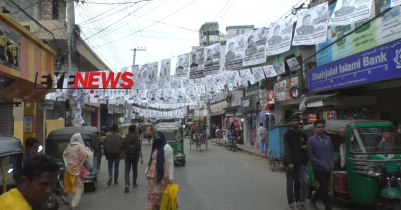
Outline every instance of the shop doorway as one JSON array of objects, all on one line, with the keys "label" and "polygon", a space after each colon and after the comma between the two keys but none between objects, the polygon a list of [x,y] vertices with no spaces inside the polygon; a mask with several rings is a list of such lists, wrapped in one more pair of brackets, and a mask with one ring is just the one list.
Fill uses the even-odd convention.
[{"label": "shop doorway", "polygon": [[248,136],[250,140],[250,145],[254,146],[257,141],[256,135],[257,131],[257,114],[255,113],[249,113],[251,114],[247,114],[248,120],[248,132],[247,132],[249,136]]}]

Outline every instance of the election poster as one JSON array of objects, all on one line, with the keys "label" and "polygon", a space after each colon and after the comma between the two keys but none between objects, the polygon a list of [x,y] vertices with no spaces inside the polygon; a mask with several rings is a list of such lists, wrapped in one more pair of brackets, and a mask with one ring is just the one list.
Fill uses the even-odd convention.
[{"label": "election poster", "polygon": [[243,66],[250,66],[264,63],[266,62],[266,58],[265,54],[267,39],[268,29],[267,29],[263,27],[258,29],[247,34],[246,38],[246,42],[247,41],[245,46]]},{"label": "election poster", "polygon": [[270,26],[268,33],[267,45],[266,50],[266,56],[270,56],[280,54],[286,52],[290,49],[292,38],[292,34],[293,24],[296,20],[296,16],[288,16],[290,17],[280,19],[276,23],[272,23]]},{"label": "election poster", "polygon": [[225,61],[225,66],[226,70],[237,70],[242,68],[243,66],[243,62],[245,45],[245,41],[247,34],[243,34],[243,35],[238,36],[231,39],[227,40],[226,48]]},{"label": "election poster", "polygon": [[194,85],[194,80],[187,77],[188,78],[183,78],[182,80],[182,84],[183,88],[189,88],[194,87],[195,83]]},{"label": "election poster", "polygon": [[179,78],[186,77],[188,76],[189,70],[189,53],[181,55],[180,54],[177,58],[176,68],[175,77]]},{"label": "election poster", "polygon": [[204,57],[205,58],[204,65],[205,65],[204,70],[204,75],[206,75],[217,74],[220,70],[220,43],[218,43],[213,45],[212,45],[205,48],[204,53],[205,54]]},{"label": "election poster", "polygon": [[137,83],[134,86],[135,89],[146,89],[147,84],[149,80],[149,71],[148,64],[143,64],[145,65],[141,65],[139,71],[137,79]]},{"label": "election poster", "polygon": [[335,7],[333,14],[331,16],[329,24],[333,26],[346,25],[363,21],[369,20],[372,4],[373,0],[338,0]]},{"label": "election poster", "polygon": [[161,69],[159,79],[159,89],[169,89],[170,87],[171,78],[170,73],[171,63],[171,59],[165,59],[161,61]]},{"label": "election poster", "polygon": [[297,19],[298,19],[296,27],[294,34],[293,42],[292,46],[305,45],[314,45],[326,41],[327,35],[327,27],[329,19],[329,12],[328,1],[317,6],[305,11],[299,12]]},{"label": "election poster", "polygon": [[182,87],[182,80],[178,78],[172,78],[171,81],[171,89],[183,88]]},{"label": "election poster", "polygon": [[[401,4],[401,0],[391,0],[391,8],[392,6],[392,8],[398,6],[400,6]],[[390,1],[390,0],[387,0],[389,1]]]},{"label": "election poster", "polygon": [[262,67],[265,74],[266,78],[269,78],[277,76],[277,73],[273,65],[267,65]]},{"label": "election poster", "polygon": [[194,79],[200,78],[204,77],[204,61],[205,63],[204,56],[204,48],[200,49],[199,49],[190,53],[190,69],[189,78]]},{"label": "election poster", "polygon": [[277,74],[280,75],[285,73],[285,66],[284,62],[282,62],[274,65],[274,69],[275,69]]},{"label": "election poster", "polygon": [[291,58],[287,60],[286,61],[291,71],[295,71],[301,68],[301,66],[299,64],[297,59],[295,58],[297,57],[292,57],[294,58]]},{"label": "election poster", "polygon": [[263,67],[255,67],[257,68],[252,68],[252,72],[254,77],[254,81],[257,82],[261,81],[261,80],[265,79],[265,74],[263,72]]},{"label": "election poster", "polygon": [[158,87],[158,78],[159,80],[158,71],[158,62],[151,62],[153,63],[148,63],[149,73],[149,78],[147,84],[147,89],[157,89]]},{"label": "election poster", "polygon": [[131,65],[131,70],[134,76],[133,75],[134,89],[138,81],[139,67],[139,65],[133,65],[132,67]]},{"label": "election poster", "polygon": [[234,71],[229,72],[229,78],[227,82],[228,82],[227,84],[229,88],[229,90],[236,89],[238,88],[238,84],[240,84],[242,80],[242,79],[238,71],[236,70]]},{"label": "election poster", "polygon": [[248,82],[249,80],[251,84],[254,84],[254,79],[252,74],[250,70],[251,69],[243,69],[245,70],[240,70],[241,81],[238,83],[240,88],[242,87],[246,87],[248,86]]}]

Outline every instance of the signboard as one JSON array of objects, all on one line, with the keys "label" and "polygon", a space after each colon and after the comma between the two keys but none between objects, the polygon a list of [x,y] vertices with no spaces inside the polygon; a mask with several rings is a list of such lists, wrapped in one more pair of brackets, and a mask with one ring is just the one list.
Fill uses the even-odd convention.
[{"label": "signboard", "polygon": [[244,97],[243,97],[241,101],[241,111],[244,113],[248,112],[255,111],[257,110],[256,101],[256,95],[252,95]]},{"label": "signboard", "polygon": [[[349,36],[344,37],[344,35],[350,32],[365,22],[361,22],[353,24],[340,26],[333,26],[329,27],[328,32],[327,41],[316,45],[316,52],[339,39],[335,44],[316,55],[317,65],[320,66],[345,57],[364,51],[400,38],[401,26],[401,7],[395,7],[383,15],[360,28]],[[379,1],[374,4],[375,9],[371,13],[371,17],[378,15],[390,7],[390,3],[388,2]],[[330,4],[330,11],[333,12],[336,3]]]},{"label": "signboard", "polygon": [[53,110],[54,108],[54,101],[48,100],[44,101],[39,101],[38,106],[39,109],[44,110]]},{"label": "signboard", "polygon": [[315,92],[331,90],[341,88],[358,85],[384,80],[401,77],[401,39],[400,39],[363,52],[333,62],[313,69],[308,72],[309,84],[310,92]]},{"label": "signboard", "polygon": [[33,121],[34,116],[24,116],[23,121],[23,127],[24,133],[32,133],[34,129],[34,119]]}]

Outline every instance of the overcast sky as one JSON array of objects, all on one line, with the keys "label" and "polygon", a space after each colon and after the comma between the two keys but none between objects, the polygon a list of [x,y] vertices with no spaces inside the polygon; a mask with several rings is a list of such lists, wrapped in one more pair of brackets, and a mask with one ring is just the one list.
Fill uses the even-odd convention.
[{"label": "overcast sky", "polygon": [[[136,64],[140,65],[172,57],[172,71],[174,71],[177,56],[191,51],[191,46],[199,46],[199,37],[198,30],[204,22],[218,21],[221,33],[225,33],[226,26],[239,25],[253,25],[257,28],[270,25],[285,14],[296,4],[305,0],[293,0],[154,0],[131,4],[114,5],[81,3],[76,6],[76,23],[80,26],[82,31],[81,36],[113,71],[133,64],[133,53],[131,49],[135,48],[146,47],[146,51],[137,53]],[[109,3],[134,2],[139,0],[86,0],[86,2],[98,2]],[[170,25],[154,23],[164,18],[162,22]]]}]

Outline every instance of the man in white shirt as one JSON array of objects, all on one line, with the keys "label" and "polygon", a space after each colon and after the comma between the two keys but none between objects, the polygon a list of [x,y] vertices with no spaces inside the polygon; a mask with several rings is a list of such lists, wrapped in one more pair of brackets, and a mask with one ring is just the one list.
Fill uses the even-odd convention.
[{"label": "man in white shirt", "polygon": [[[259,144],[261,152],[264,153],[265,149],[264,147],[266,144],[267,139],[268,135],[267,129],[263,126],[263,123],[260,123],[260,127],[258,129]],[[266,148],[267,150],[267,145]]]}]

